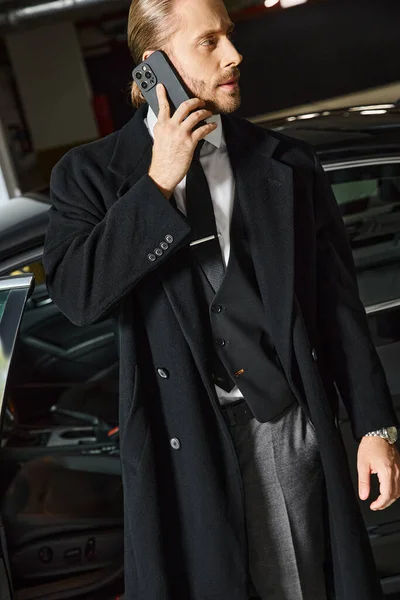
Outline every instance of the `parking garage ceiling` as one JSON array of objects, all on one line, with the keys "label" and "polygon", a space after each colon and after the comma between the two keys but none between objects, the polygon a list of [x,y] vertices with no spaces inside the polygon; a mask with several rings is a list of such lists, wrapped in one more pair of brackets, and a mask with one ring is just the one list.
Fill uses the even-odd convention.
[{"label": "parking garage ceiling", "polygon": [[[46,21],[50,17],[55,18],[59,13],[62,18],[74,18],[88,15],[96,9],[96,14],[100,11],[107,12],[118,10],[123,10],[129,8],[129,0],[0,0],[0,30],[11,29],[25,26],[29,26],[30,22]],[[264,8],[264,0],[224,0],[227,8],[230,13],[236,13],[259,7]]]}]

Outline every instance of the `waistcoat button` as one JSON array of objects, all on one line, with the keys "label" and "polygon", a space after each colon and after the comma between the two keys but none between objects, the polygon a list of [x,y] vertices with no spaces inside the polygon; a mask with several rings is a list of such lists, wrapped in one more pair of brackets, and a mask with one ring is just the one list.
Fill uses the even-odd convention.
[{"label": "waistcoat button", "polygon": [[316,348],[313,348],[311,353],[312,355],[313,360],[316,361],[317,361],[317,353],[315,349]]},{"label": "waistcoat button", "polygon": [[216,345],[219,346],[224,346],[226,342],[224,341],[226,340],[222,339],[219,338],[215,340]]},{"label": "waistcoat button", "polygon": [[178,438],[173,438],[170,440],[170,444],[173,449],[178,450],[182,447],[181,446],[179,439],[178,441]]},{"label": "waistcoat button", "polygon": [[167,370],[163,368],[158,368],[157,371],[159,375],[163,378],[169,378],[169,374],[168,370]]},{"label": "waistcoat button", "polygon": [[222,311],[222,307],[219,305],[213,305],[211,308],[212,312],[217,313],[221,312]]}]

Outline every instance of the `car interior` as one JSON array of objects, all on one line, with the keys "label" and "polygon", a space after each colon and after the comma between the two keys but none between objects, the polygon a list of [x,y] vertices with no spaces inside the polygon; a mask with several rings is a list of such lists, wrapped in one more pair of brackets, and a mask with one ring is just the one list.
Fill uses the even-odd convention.
[{"label": "car interior", "polygon": [[[14,269],[0,275],[34,274],[36,288],[26,304],[7,384],[0,456],[2,474],[0,486],[1,510],[16,600],[46,599],[50,600],[87,597],[101,599],[106,588],[123,592],[123,501],[118,439],[118,362],[112,319],[77,328],[63,316],[47,294],[40,252],[33,261],[15,263]],[[375,242],[369,245],[369,259],[366,263],[367,247],[353,249],[358,272],[360,293],[367,310],[372,336],[385,369],[396,410],[400,417],[400,306],[373,306],[389,298],[375,296],[377,288],[394,298],[400,299],[400,280],[397,274],[400,250],[394,250],[395,239],[392,226],[390,237],[376,240],[382,258],[375,263]],[[370,537],[385,593],[400,591],[399,559],[396,553],[400,545],[400,502],[382,511],[372,512],[368,507],[379,494],[379,483],[373,474],[370,498],[359,503]],[[345,218],[371,223],[372,218],[376,228],[383,227],[381,222],[383,202],[379,195],[383,188],[381,176],[372,181],[371,174],[360,183],[355,169],[330,173],[334,191]],[[345,408],[340,401],[339,423],[347,452],[357,498],[357,443],[353,439]],[[388,204],[395,204],[400,201],[392,195]],[[391,260],[381,260],[386,251]],[[390,185],[392,192],[398,189],[398,185]]]},{"label": "car interior", "polygon": [[111,320],[83,328],[74,327],[49,299],[44,282],[43,266],[38,262],[14,271],[12,275],[34,272],[37,283],[34,292],[27,301],[9,374],[6,392],[1,451],[1,509],[9,562],[16,600],[68,598],[110,598],[116,595],[100,595],[107,590],[123,593],[123,500],[118,439],[118,363]]}]

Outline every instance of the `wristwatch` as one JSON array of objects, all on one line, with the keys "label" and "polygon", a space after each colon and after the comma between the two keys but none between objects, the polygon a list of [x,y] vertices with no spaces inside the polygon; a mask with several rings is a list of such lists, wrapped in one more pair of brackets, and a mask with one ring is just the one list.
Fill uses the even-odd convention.
[{"label": "wristwatch", "polygon": [[387,427],[384,427],[378,430],[369,432],[363,435],[368,436],[379,436],[385,439],[391,444],[395,443],[397,441],[398,435],[398,431],[396,426],[391,426]]}]

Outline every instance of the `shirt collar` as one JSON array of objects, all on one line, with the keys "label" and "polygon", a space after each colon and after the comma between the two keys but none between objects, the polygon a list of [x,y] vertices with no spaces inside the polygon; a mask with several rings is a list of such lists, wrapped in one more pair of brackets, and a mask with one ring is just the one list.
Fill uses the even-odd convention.
[{"label": "shirt collar", "polygon": [[[218,125],[216,129],[207,134],[204,139],[210,143],[217,148],[220,148],[226,146],[222,127],[221,114],[215,114],[205,120],[208,123],[216,122]],[[153,131],[155,125],[157,121],[157,117],[149,105],[147,113],[147,119],[145,119],[146,124],[152,137],[154,138]]]}]

